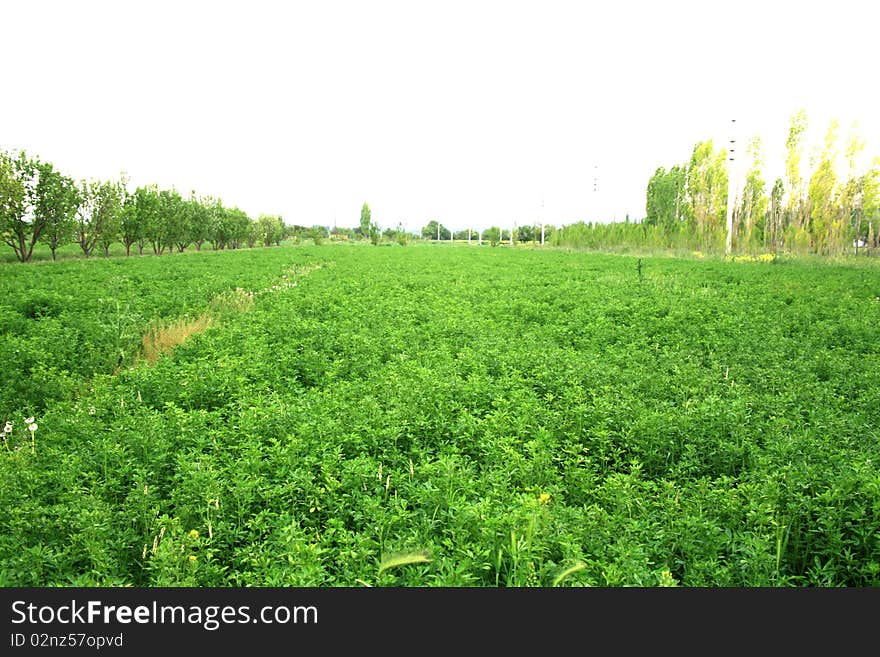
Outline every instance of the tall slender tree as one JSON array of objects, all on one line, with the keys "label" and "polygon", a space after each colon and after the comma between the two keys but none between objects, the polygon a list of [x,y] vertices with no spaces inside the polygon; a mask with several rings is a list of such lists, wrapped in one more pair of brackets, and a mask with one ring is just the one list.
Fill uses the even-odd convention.
[{"label": "tall slender tree", "polygon": [[788,215],[787,223],[795,230],[806,228],[809,216],[802,171],[803,145],[803,137],[807,127],[807,116],[805,110],[798,110],[790,119],[788,137],[786,141],[786,148],[785,167],[787,186],[787,204],[786,211]]},{"label": "tall slender tree", "polygon": [[756,224],[763,224],[768,200],[765,193],[766,184],[762,176],[764,161],[761,138],[756,136],[751,139],[746,150],[746,154],[749,159],[749,167],[746,173],[739,211],[735,214],[734,233],[739,248],[747,248],[751,246],[755,237]]},{"label": "tall slender tree", "polygon": [[863,192],[865,177],[858,175],[857,164],[858,157],[864,149],[866,142],[858,132],[857,124],[853,124],[848,134],[845,149],[845,154],[847,165],[847,179],[840,191],[840,199],[841,211],[847,223],[848,237],[853,237],[853,248],[858,255],[861,242],[865,236],[862,231],[863,207]]},{"label": "tall slender tree", "polygon": [[842,241],[841,220],[837,211],[837,179],[835,168],[838,121],[832,120],[827,131],[819,162],[810,178],[808,192],[810,219],[810,227],[815,250],[823,255],[839,251]]},{"label": "tall slender tree", "polygon": [[723,238],[722,234],[725,221],[727,197],[727,179],[726,152],[723,148],[715,149],[711,139],[695,145],[689,165],[687,176],[687,185],[695,231],[700,243],[706,248],[712,247],[717,240]]},{"label": "tall slender tree", "polygon": [[784,246],[785,216],[785,211],[783,203],[784,191],[784,183],[782,178],[777,178],[772,189],[769,202],[769,207],[764,225],[763,238],[763,243],[765,247],[769,247],[775,252]]},{"label": "tall slender tree", "polygon": [[360,218],[360,232],[363,238],[369,237],[371,224],[371,211],[367,202],[364,202],[361,209]]}]

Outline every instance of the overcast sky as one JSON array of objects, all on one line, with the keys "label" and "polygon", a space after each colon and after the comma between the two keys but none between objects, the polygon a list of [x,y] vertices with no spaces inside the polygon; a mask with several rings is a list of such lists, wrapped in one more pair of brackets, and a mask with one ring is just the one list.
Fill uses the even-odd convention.
[{"label": "overcast sky", "polygon": [[544,220],[553,224],[644,217],[645,186],[656,168],[686,161],[696,141],[711,139],[725,146],[735,117],[742,144],[747,136],[763,137],[770,185],[783,155],[789,117],[800,107],[808,113],[811,143],[819,144],[833,116],[841,122],[841,147],[854,119],[867,142],[866,159],[880,154],[880,10],[876,2],[703,1],[509,2],[465,1],[164,2],[4,1],[0,5],[0,47],[4,53],[0,92],[0,149],[26,149],[76,178],[117,178],[124,169],[134,186],[149,183],[216,197],[251,214],[281,214],[288,223],[356,226],[365,200],[382,228],[402,223],[414,231],[434,218],[453,228],[520,225]]}]

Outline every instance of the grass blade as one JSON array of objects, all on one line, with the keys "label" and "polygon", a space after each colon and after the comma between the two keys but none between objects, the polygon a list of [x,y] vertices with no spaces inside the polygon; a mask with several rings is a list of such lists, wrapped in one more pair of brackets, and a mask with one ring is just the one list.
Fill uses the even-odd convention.
[{"label": "grass blade", "polygon": [[567,568],[560,573],[554,578],[552,586],[555,587],[559,585],[562,581],[574,573],[584,569],[588,566],[584,562],[579,562]]},{"label": "grass blade", "polygon": [[416,563],[427,563],[431,561],[426,551],[421,552],[405,553],[386,555],[382,557],[378,573],[380,575],[385,571],[393,568]]}]

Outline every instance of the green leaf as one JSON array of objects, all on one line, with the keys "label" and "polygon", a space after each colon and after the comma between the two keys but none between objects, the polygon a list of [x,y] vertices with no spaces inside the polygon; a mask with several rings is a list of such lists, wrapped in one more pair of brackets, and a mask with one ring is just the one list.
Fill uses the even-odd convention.
[{"label": "green leaf", "polygon": [[378,574],[380,575],[385,571],[393,568],[418,563],[427,563],[431,561],[426,551],[421,552],[392,554],[383,556],[380,563]]}]

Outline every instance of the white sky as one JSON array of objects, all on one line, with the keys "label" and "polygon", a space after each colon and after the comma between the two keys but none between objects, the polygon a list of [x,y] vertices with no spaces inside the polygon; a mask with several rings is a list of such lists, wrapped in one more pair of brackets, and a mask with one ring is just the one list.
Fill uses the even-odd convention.
[{"label": "white sky", "polygon": [[866,160],[880,154],[880,88],[878,84],[880,3],[850,0],[705,2],[608,0],[604,2],[370,1],[258,2],[128,1],[124,2],[5,0],[0,3],[0,149],[24,148],[76,178],[116,178],[126,170],[133,186],[150,183],[217,197],[252,214],[281,214],[288,223],[356,226],[364,200],[383,229],[401,222],[413,231],[435,218],[456,229],[546,221],[553,224],[643,217],[646,183],[656,168],[686,161],[696,141],[711,139],[725,146],[735,117],[741,134],[764,139],[768,185],[780,172],[789,118],[797,108],[808,111],[812,143],[820,144],[831,116],[841,121],[841,146],[853,119],[867,141]]}]

